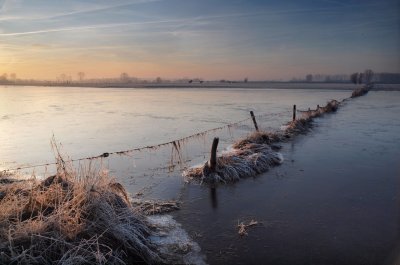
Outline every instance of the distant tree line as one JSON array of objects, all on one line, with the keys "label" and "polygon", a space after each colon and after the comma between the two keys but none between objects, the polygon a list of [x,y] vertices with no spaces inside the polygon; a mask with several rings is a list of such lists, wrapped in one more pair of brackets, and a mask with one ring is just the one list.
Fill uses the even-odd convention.
[{"label": "distant tree line", "polygon": [[400,84],[400,73],[374,73],[372,70],[368,69],[361,73],[353,73],[350,77],[350,81],[355,84],[361,84],[363,83],[368,84],[374,82],[374,83],[389,84]]},{"label": "distant tree line", "polygon": [[314,82],[335,83],[348,83],[350,82],[356,84],[364,84],[362,83],[368,84],[374,82],[374,83],[391,84],[400,84],[400,73],[375,73],[370,69],[368,69],[363,72],[357,72],[350,75],[343,74],[333,75],[311,74],[307,74],[304,79],[300,79],[292,78],[291,82]]},{"label": "distant tree line", "polygon": [[376,75],[375,73],[374,79],[376,83],[389,84],[400,84],[400,73],[377,73]]},{"label": "distant tree line", "polygon": [[333,75],[323,74],[307,74],[304,79],[293,78],[292,77],[291,82],[309,82],[307,83],[314,82],[334,83],[348,83],[349,81],[349,75],[345,74],[337,74]]},{"label": "distant tree line", "polygon": [[[63,73],[56,77],[54,81],[47,80],[25,79],[19,79],[15,73],[3,73],[0,77],[0,84],[21,84],[25,85],[29,84],[36,85],[46,84],[44,85],[61,84],[65,85],[74,84],[126,84],[135,83],[139,84],[154,83],[176,83],[201,84],[205,82],[236,83],[247,83],[251,81],[246,77],[241,80],[228,80],[224,79],[211,81],[206,81],[201,78],[190,78],[170,79],[166,79],[159,77],[152,79],[144,79],[131,76],[125,72],[114,78],[88,78],[84,71],[76,72],[76,76]],[[357,72],[350,75],[344,74],[329,75],[325,74],[308,74],[303,78],[294,78],[289,81],[292,82],[305,82],[309,83],[313,82],[334,83],[349,83],[360,84],[365,83],[367,84],[372,82],[386,84],[400,84],[400,73],[374,73],[372,70],[368,69],[363,72]]]},{"label": "distant tree line", "polygon": [[374,75],[374,72],[370,69],[368,69],[363,72],[365,73],[359,73],[357,72],[350,75],[350,81],[355,84],[361,84],[363,83],[368,84],[372,83]]},{"label": "distant tree line", "polygon": [[17,75],[14,73],[12,73],[10,74],[5,73],[0,76],[0,83],[15,83],[17,80]]}]

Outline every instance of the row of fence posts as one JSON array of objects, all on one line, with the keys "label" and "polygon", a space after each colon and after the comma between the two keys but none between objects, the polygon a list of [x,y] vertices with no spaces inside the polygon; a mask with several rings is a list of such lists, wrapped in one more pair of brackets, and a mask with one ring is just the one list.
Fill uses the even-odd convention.
[{"label": "row of fence posts", "polygon": [[[219,137],[214,137],[211,149],[210,159],[208,163],[210,171],[211,172],[215,172],[217,168],[217,148],[219,141]],[[217,201],[217,197],[216,188],[213,184],[211,187],[210,185],[210,191],[212,207],[216,209],[218,204]],[[259,128],[253,111],[249,111],[256,131],[258,132]],[[296,119],[296,105],[293,105],[293,119],[291,120],[295,121]],[[317,109],[319,109],[319,105],[318,104]]]},{"label": "row of fence posts", "polygon": [[[219,142],[219,138],[217,137],[216,136],[213,140],[210,157],[209,164],[209,168],[211,172],[215,172],[215,171],[217,167],[217,147]],[[257,123],[256,118],[253,111],[250,111],[250,114],[256,131],[259,131],[259,128]],[[296,105],[293,105],[293,112],[292,121],[295,121],[296,119]],[[321,109],[320,108],[319,104],[318,106],[317,104],[317,110]],[[309,107],[308,111],[311,112],[311,110]]]},{"label": "row of fence posts", "polygon": [[[211,149],[210,159],[208,163],[210,171],[211,172],[215,172],[217,168],[217,148],[219,141],[219,137],[214,137]],[[212,185],[210,187],[211,202],[213,208],[217,208],[218,203],[217,201],[217,197],[216,186]],[[253,111],[249,111],[256,131],[258,132],[259,128]],[[296,105],[293,105],[293,112],[292,121],[294,122],[296,119]],[[317,105],[317,111],[319,111],[320,107],[321,106]],[[310,114],[311,110],[309,107],[308,111]]]}]

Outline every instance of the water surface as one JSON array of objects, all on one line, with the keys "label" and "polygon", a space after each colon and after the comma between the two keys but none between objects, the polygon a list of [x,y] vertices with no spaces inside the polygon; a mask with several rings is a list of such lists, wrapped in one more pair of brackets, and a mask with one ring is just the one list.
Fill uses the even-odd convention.
[{"label": "water surface", "polygon": [[[367,96],[349,101],[336,113],[316,120],[312,132],[284,145],[282,152],[285,158],[283,165],[253,179],[247,179],[231,185],[217,187],[215,191],[203,186],[188,185],[183,196],[184,205],[182,210],[175,213],[177,219],[197,240],[208,258],[209,264],[291,264],[395,264],[394,257],[400,261],[399,245],[400,241],[400,196],[400,121],[397,116],[400,110],[400,92],[370,92]],[[252,219],[262,222],[262,225],[249,229],[249,235],[241,238],[237,232],[237,223]]]},{"label": "water surface", "polygon": [[[170,145],[96,160],[108,168],[133,196],[148,199],[178,199],[182,201],[182,209],[173,215],[198,243],[210,264],[277,264],[384,264],[397,254],[399,237],[400,121],[397,116],[400,111],[400,92],[372,92],[366,96],[349,101],[341,107],[337,113],[316,120],[311,132],[283,145],[282,153],[285,160],[283,165],[253,179],[247,179],[231,185],[221,186],[214,190],[194,183],[186,184],[181,177],[182,168],[207,161],[212,137],[221,137],[220,152],[236,139],[254,130],[251,120],[184,141],[178,154]],[[238,88],[198,89],[166,88],[160,89],[98,88],[4,87],[0,88],[0,167],[7,168],[54,161],[49,142],[52,135],[63,144],[63,150],[72,158],[91,156],[113,151],[125,150],[140,146],[155,145],[249,118],[249,111],[267,115],[257,118],[262,129],[276,130],[291,118],[292,105],[296,104],[299,110],[324,104],[331,99],[340,100],[349,96],[351,92],[346,90],[318,89],[250,89]],[[250,229],[248,236],[240,237],[237,233],[237,223],[252,220],[260,221],[262,225]],[[171,171],[167,167],[171,160],[176,165],[179,160],[185,161]],[[33,172],[31,167],[24,172]],[[35,166],[36,172],[43,170]]]},{"label": "water surface", "polygon": [[256,114],[271,114],[269,121],[260,125],[278,129],[282,122],[290,117],[291,106],[296,103],[300,109],[323,104],[328,100],[347,97],[350,92],[343,90],[332,90],[276,89],[272,86],[267,89],[220,88],[186,89],[163,88],[159,89],[48,87],[24,87],[0,86],[0,141],[2,145],[0,151],[0,167],[4,168],[17,167],[21,165],[31,165],[55,161],[49,143],[53,134],[57,141],[62,143],[67,154],[74,159],[102,154],[103,153],[156,144],[178,139],[186,136],[248,118],[250,110],[254,110]]}]

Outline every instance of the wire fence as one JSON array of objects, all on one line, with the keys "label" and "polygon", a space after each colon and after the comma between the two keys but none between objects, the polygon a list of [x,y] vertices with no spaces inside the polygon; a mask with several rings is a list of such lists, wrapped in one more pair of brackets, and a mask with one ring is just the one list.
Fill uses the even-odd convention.
[{"label": "wire fence", "polygon": [[[105,169],[129,190],[134,198],[151,198],[176,199],[182,196],[181,188],[182,188],[181,174],[186,168],[204,164],[208,160],[212,139],[219,136],[220,141],[219,150],[229,150],[229,146],[239,139],[256,130],[254,122],[250,113],[247,118],[199,132],[177,139],[158,144],[129,148],[123,150],[102,152],[98,155],[74,159],[64,156],[64,163],[75,162],[74,167],[79,171],[92,163],[96,163],[100,168]],[[275,132],[284,130],[284,125],[291,121],[294,113],[299,113],[299,119],[310,112],[306,109],[298,109],[293,112],[291,107],[283,111],[254,115],[260,131]],[[43,178],[54,173],[52,166],[56,166],[58,162],[51,162],[16,167],[3,170],[10,173],[18,172],[18,176],[23,172],[25,177],[33,176]]]},{"label": "wire fence", "polygon": [[[136,152],[140,152],[146,150],[157,150],[162,147],[171,146],[172,148],[170,165],[166,166],[161,166],[153,168],[157,170],[162,169],[169,169],[177,164],[181,164],[186,160],[181,158],[181,147],[190,140],[198,138],[203,138],[212,133],[226,129],[227,129],[229,135],[233,138],[232,131],[240,127],[245,131],[249,132],[254,129],[252,118],[249,114],[248,118],[231,123],[196,133],[188,136],[162,143],[153,145],[146,145],[146,146],[130,148],[125,150],[113,151],[105,151],[98,155],[66,160],[63,162],[78,162],[88,160],[92,160],[101,158],[105,158],[116,155],[131,155]],[[265,126],[272,117],[290,117],[290,110],[283,112],[262,114],[260,115],[254,115],[260,124],[262,130],[274,130],[274,126]],[[8,172],[52,166],[56,165],[58,162],[45,162],[47,163],[42,163],[31,165],[20,166],[3,170],[4,172]],[[177,156],[176,163],[175,163],[173,158]]]}]

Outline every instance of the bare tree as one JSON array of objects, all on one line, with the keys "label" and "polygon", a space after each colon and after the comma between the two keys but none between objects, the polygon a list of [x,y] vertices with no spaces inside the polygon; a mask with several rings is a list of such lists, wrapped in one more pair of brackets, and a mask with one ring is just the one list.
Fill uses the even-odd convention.
[{"label": "bare tree", "polygon": [[126,83],[130,82],[129,81],[129,76],[128,74],[124,72],[125,73],[121,73],[120,78],[121,82]]},{"label": "bare tree", "polygon": [[313,78],[313,75],[312,74],[308,74],[307,76],[306,74],[306,81],[308,82],[312,82]]},{"label": "bare tree", "polygon": [[79,72],[77,73],[79,81],[82,82],[83,81],[85,77],[85,73],[83,72]]},{"label": "bare tree", "polygon": [[11,73],[10,76],[10,80],[13,82],[15,82],[17,78],[15,73]]},{"label": "bare tree", "polygon": [[326,75],[325,78],[325,82],[327,83],[331,82],[331,76],[330,75]]},{"label": "bare tree", "polygon": [[8,79],[8,75],[9,74],[5,73],[1,76],[0,75],[0,80],[5,81],[9,80]]},{"label": "bare tree", "polygon": [[57,76],[57,80],[61,83],[66,83],[68,80],[68,78],[66,74],[62,73],[58,78]]},{"label": "bare tree", "polygon": [[374,73],[371,69],[367,69],[366,71],[365,69],[364,76],[364,80],[366,84],[370,84],[374,75]]},{"label": "bare tree", "polygon": [[352,83],[357,84],[358,82],[358,73],[357,72],[350,75],[350,79]]},{"label": "bare tree", "polygon": [[363,78],[364,78],[363,73],[359,73],[358,78],[358,84],[362,84]]}]

